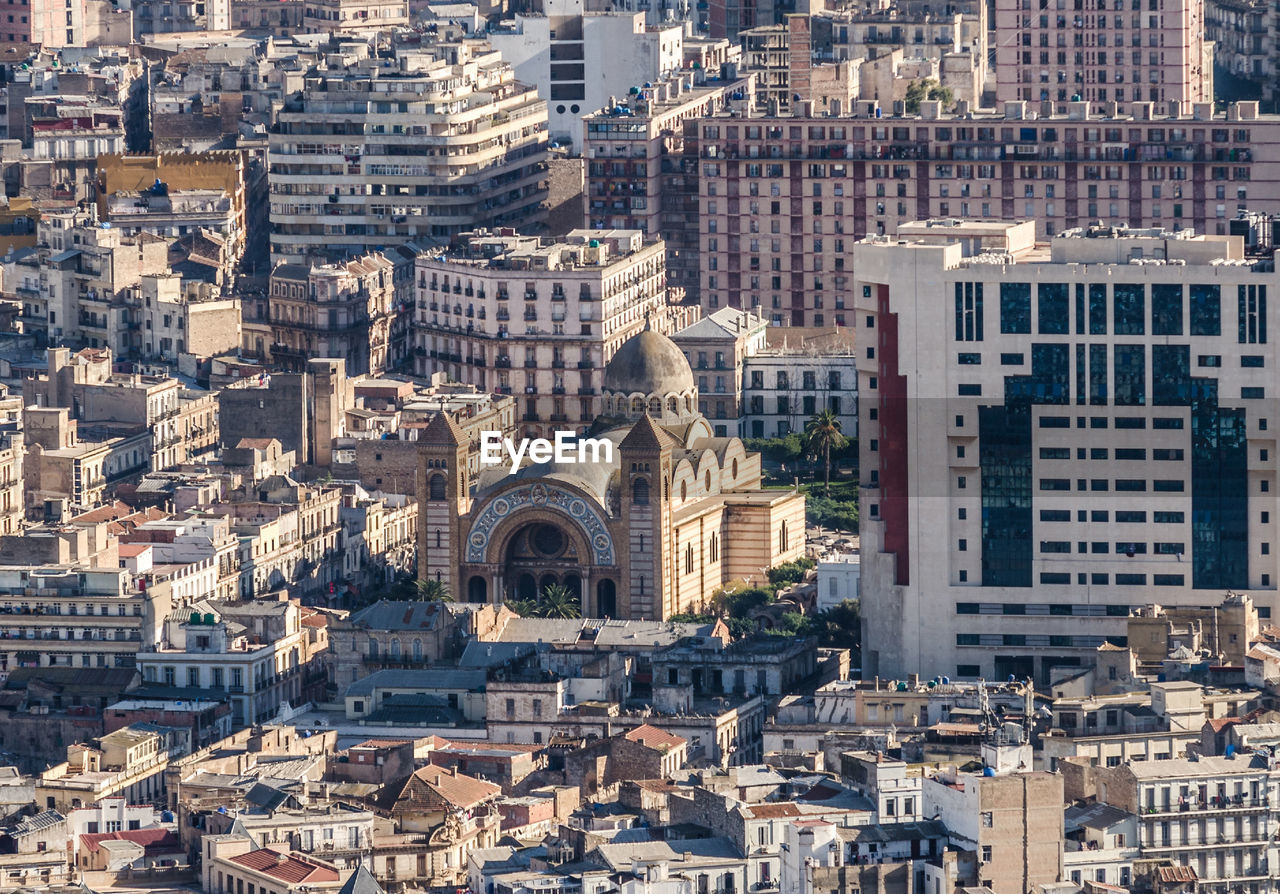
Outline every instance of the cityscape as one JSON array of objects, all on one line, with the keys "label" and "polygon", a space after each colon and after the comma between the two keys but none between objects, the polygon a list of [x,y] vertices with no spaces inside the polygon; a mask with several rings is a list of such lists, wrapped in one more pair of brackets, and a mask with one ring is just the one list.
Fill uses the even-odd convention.
[{"label": "cityscape", "polygon": [[64,0],[7,0],[0,23],[0,894],[1280,894],[1280,326],[1267,315],[1280,301],[1280,0]]}]

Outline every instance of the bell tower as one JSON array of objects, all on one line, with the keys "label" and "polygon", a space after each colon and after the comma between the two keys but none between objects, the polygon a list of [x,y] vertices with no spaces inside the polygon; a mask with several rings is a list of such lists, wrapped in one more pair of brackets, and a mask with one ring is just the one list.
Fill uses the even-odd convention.
[{"label": "bell tower", "polygon": [[662,620],[674,611],[670,604],[674,594],[674,571],[671,540],[671,503],[672,451],[676,441],[646,414],[632,428],[619,445],[621,472],[621,511],[629,541],[624,552],[627,557],[620,596],[620,616],[631,619]]},{"label": "bell tower", "polygon": [[455,600],[462,601],[467,595],[460,592],[459,567],[461,558],[462,518],[470,512],[471,505],[469,473],[467,466],[469,447],[467,437],[448,413],[442,410],[433,417],[421,436],[419,443],[418,486],[418,577],[422,580],[440,580]]}]

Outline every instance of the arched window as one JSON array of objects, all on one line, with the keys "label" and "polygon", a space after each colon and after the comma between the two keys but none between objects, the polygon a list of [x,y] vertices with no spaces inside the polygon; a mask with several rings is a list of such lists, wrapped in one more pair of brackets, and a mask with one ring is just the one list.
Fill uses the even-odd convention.
[{"label": "arched window", "polygon": [[710,536],[709,542],[708,557],[709,563],[715,563],[719,561],[719,552],[718,535],[714,531]]},{"label": "arched window", "polygon": [[412,656],[415,662],[420,662],[423,657],[423,649],[422,640],[419,638],[415,638],[412,643]]},{"label": "arched window", "polygon": [[435,546],[438,550],[442,548],[442,534],[441,530],[437,528],[435,532]]},{"label": "arched window", "polygon": [[733,459],[731,466],[731,475],[732,479],[736,482],[737,477],[739,468],[737,459]]},{"label": "arched window", "polygon": [[779,532],[779,552],[785,552],[788,548],[788,537],[787,524],[784,520],[781,524]]},{"label": "arched window", "polygon": [[644,398],[636,397],[631,401],[632,412],[638,414],[644,412]]},{"label": "arched window", "polygon": [[685,406],[685,412],[688,413],[692,412],[693,404],[692,397],[687,395],[684,400]]},{"label": "arched window", "polygon": [[649,410],[652,415],[660,415],[662,406],[661,399],[657,397],[654,397],[649,400]]},{"label": "arched window", "polygon": [[711,492],[712,484],[712,476],[709,470],[704,474],[704,488],[708,494]]},{"label": "arched window", "polygon": [[680,495],[680,499],[683,501],[687,500],[687,482],[682,480],[681,484]]},{"label": "arched window", "polygon": [[435,474],[429,480],[429,488],[428,499],[432,501],[442,501],[446,499],[446,486],[445,477],[440,474]]},{"label": "arched window", "polygon": [[685,569],[686,573],[692,573],[694,569],[694,549],[692,543],[686,547],[685,564]]},{"label": "arched window", "polygon": [[669,397],[667,403],[669,413],[673,415],[678,414],[678,407],[676,397]]},{"label": "arched window", "polygon": [[398,659],[401,655],[401,645],[398,638],[392,638],[390,645],[390,657],[393,659]]},{"label": "arched window", "polygon": [[633,484],[633,503],[637,505],[647,505],[649,502],[649,484],[646,478],[637,478]]}]

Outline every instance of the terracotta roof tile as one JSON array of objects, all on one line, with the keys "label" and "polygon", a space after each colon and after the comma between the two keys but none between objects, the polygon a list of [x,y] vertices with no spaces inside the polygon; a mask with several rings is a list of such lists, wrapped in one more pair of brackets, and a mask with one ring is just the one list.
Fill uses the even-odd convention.
[{"label": "terracotta roof tile", "polygon": [[631,730],[623,737],[632,742],[636,742],[664,753],[671,749],[683,746],[687,743],[684,738],[674,735],[649,724],[645,724]]},{"label": "terracotta roof tile", "polygon": [[180,840],[170,829],[157,829],[129,830],[102,833],[85,833],[80,836],[81,846],[91,852],[96,852],[100,843],[104,841],[129,841],[142,846],[147,853],[170,853],[184,850]]},{"label": "terracotta roof tile", "polygon": [[337,868],[329,864],[298,853],[284,853],[267,848],[264,848],[229,858],[231,862],[291,884],[307,882],[336,882],[341,878]]}]

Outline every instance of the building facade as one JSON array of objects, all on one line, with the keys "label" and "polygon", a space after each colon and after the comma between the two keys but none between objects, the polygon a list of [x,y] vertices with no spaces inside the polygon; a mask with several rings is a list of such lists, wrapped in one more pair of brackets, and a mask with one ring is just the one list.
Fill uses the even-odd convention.
[{"label": "building facade", "polygon": [[533,227],[541,221],[546,191],[547,104],[529,87],[516,81],[513,71],[498,55],[466,44],[442,44],[400,56],[389,70],[380,58],[332,70],[320,68],[305,78],[301,92],[287,100],[269,137],[271,252],[275,261],[299,262],[309,258],[340,260],[419,238],[452,236],[477,226]]},{"label": "building facade", "polygon": [[672,332],[684,318],[685,309],[674,305],[681,295],[668,288],[665,277],[665,248],[661,242],[645,243],[639,230],[593,232],[575,229],[561,243],[514,235],[471,234],[449,251],[421,255],[417,263],[416,372],[421,376],[443,371],[452,379],[517,398],[517,423],[527,435],[588,426],[597,415],[602,371],[619,346],[642,330],[648,320],[659,331]]},{"label": "building facade", "polygon": [[1131,8],[1122,10],[1101,0],[1094,0],[1072,8],[1033,7],[1029,0],[996,0],[994,11],[995,60],[998,100],[1065,101],[1075,98],[1091,103],[1123,102],[1209,102],[1213,100],[1213,46],[1205,40],[1205,0],[1157,0],[1141,9]]},{"label": "building facade", "polygon": [[[1244,260],[1240,238],[1098,228],[1065,233],[1036,250],[1027,225],[959,224],[899,245],[873,239],[853,247],[859,330],[860,432],[864,643],[864,673],[1046,678],[1052,666],[1090,664],[1103,641],[1124,645],[1131,608],[1155,600],[1166,606],[1219,604],[1225,591],[1249,590],[1264,616],[1273,609],[1276,595],[1274,446],[1269,421],[1277,411],[1269,370],[1277,361],[1268,332],[1267,293],[1276,289],[1275,274]],[[1003,227],[1005,243],[974,247],[974,233],[996,234]]]},{"label": "building facade", "polygon": [[902,223],[933,218],[1034,219],[1041,238],[1093,222],[1224,234],[1231,219],[1253,199],[1280,193],[1280,118],[1257,115],[1257,103],[1239,103],[1216,115],[1210,104],[1129,104],[1130,114],[1101,117],[1089,114],[1088,103],[1006,104],[1000,113],[971,112],[943,116],[936,102],[925,101],[920,116],[884,119],[878,103],[859,102],[853,118],[702,118],[695,126],[699,176],[701,276],[699,301],[707,312],[729,306],[746,309],[759,305],[774,324],[854,326],[849,255],[853,242],[867,235],[895,234]]}]

